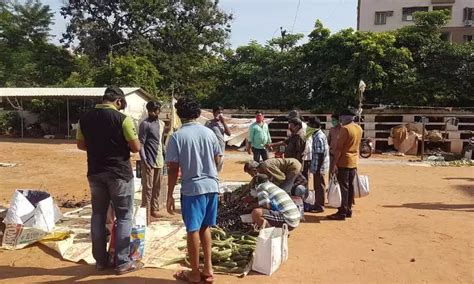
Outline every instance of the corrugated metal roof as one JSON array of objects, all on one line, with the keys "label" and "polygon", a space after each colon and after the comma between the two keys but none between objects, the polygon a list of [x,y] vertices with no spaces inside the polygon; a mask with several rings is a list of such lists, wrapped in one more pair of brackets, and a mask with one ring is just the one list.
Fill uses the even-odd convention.
[{"label": "corrugated metal roof", "polygon": [[[106,88],[102,88],[0,88],[0,97],[102,97]],[[139,88],[127,87],[121,88],[126,95],[134,92],[140,90],[144,95],[149,95]]]}]

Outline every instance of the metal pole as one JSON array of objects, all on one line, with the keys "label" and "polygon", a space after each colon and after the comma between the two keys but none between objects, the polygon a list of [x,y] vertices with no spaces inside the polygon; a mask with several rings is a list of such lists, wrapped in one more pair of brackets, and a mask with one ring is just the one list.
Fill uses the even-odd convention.
[{"label": "metal pole", "polygon": [[67,101],[67,137],[70,138],[70,120],[69,105],[69,99],[67,98],[66,97]]},{"label": "metal pole", "polygon": [[424,150],[425,142],[425,117],[420,118],[422,119],[422,137],[421,154],[421,161],[425,160],[424,159],[424,152],[425,148]]},{"label": "metal pole", "polygon": [[20,100],[21,111],[20,109],[21,117],[21,137],[24,138],[24,115],[23,110],[22,97]]}]

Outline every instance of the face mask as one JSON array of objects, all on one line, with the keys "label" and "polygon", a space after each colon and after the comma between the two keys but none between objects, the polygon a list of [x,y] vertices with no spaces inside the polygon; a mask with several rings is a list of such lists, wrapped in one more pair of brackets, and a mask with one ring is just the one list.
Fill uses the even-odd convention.
[{"label": "face mask", "polygon": [[260,115],[256,115],[256,122],[259,123],[263,122],[264,120],[264,119],[263,115],[259,114]]},{"label": "face mask", "polygon": [[336,127],[338,124],[339,123],[338,120],[334,119],[333,118],[331,122],[333,127]]}]

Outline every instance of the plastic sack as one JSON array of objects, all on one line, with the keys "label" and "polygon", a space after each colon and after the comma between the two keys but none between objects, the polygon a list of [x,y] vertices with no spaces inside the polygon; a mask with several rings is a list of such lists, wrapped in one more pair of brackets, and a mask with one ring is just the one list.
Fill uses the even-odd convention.
[{"label": "plastic sack", "polygon": [[252,266],[252,270],[268,275],[273,274],[280,266],[283,263],[288,259],[288,228],[285,223],[282,228],[271,227],[261,229],[257,241],[257,245],[255,250],[253,263]]},{"label": "plastic sack", "polygon": [[340,186],[337,180],[336,176],[332,176],[329,184],[327,201],[328,199],[328,206],[336,208],[338,208],[341,206],[341,202],[342,200]]},{"label": "plastic sack", "polygon": [[53,200],[49,193],[42,191],[21,189],[15,191],[11,200],[9,208],[3,221],[6,225],[4,236],[2,242],[2,247],[8,249],[19,249],[40,240],[54,230],[56,222],[62,217],[60,210]]},{"label": "plastic sack", "polygon": [[365,196],[369,195],[369,181],[368,176],[362,175],[357,175],[356,173],[354,180],[353,185],[354,183],[354,197],[357,198],[365,197]]}]

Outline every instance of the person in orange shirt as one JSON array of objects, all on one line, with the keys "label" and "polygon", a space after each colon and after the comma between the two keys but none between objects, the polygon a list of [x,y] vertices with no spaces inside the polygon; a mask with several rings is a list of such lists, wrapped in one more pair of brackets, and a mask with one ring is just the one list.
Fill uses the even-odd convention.
[{"label": "person in orange shirt", "polygon": [[355,114],[352,111],[348,110],[341,113],[339,120],[342,126],[339,132],[339,134],[331,172],[336,175],[340,186],[342,201],[337,213],[327,216],[328,219],[335,220],[345,220],[346,216],[348,218],[352,217],[352,211],[351,209],[354,196],[354,181],[357,171],[360,143],[362,138],[363,130],[358,124],[354,123]]}]

